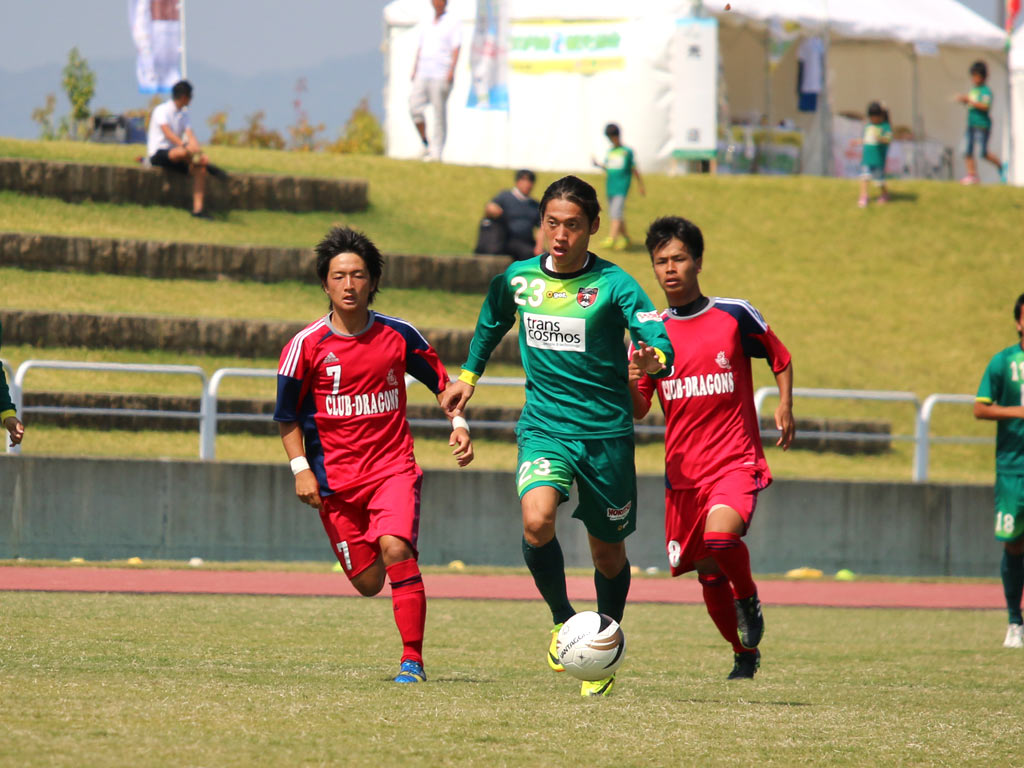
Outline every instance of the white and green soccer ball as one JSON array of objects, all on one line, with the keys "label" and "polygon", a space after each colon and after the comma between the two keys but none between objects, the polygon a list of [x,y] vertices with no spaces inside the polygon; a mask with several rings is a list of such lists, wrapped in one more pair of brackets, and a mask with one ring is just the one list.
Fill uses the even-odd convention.
[{"label": "white and green soccer ball", "polygon": [[619,624],[609,616],[592,611],[585,611],[576,614],[564,623],[557,636],[557,658],[571,676],[584,681],[602,680],[612,675],[622,663],[625,653],[625,636]]}]

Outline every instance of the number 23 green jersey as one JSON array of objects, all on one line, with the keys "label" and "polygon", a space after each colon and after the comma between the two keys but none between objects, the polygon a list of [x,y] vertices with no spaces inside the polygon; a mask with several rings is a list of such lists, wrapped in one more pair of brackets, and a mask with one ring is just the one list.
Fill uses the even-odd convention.
[{"label": "number 23 green jersey", "polygon": [[666,374],[672,363],[672,347],[660,316],[638,283],[618,266],[589,252],[584,266],[578,272],[562,274],[550,270],[548,254],[515,263],[493,280],[482,306],[464,370],[479,377],[495,347],[519,317],[519,346],[526,377],[526,400],[518,427],[539,429],[549,434],[580,439],[605,438],[633,433],[632,402],[627,383],[627,359],[623,334],[628,329],[634,341],[642,341],[660,351]]}]

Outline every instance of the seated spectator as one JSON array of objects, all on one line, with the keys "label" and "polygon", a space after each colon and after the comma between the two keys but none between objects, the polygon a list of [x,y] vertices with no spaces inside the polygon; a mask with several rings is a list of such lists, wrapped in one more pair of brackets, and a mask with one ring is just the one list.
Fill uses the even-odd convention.
[{"label": "seated spectator", "polygon": [[517,260],[525,260],[543,252],[543,242],[539,227],[539,203],[530,197],[535,181],[535,174],[529,170],[518,170],[515,175],[515,185],[510,189],[500,191],[485,207],[485,218],[481,221],[477,246],[474,252],[482,254],[506,254]]},{"label": "seated spectator", "polygon": [[204,200],[208,163],[192,130],[187,109],[192,99],[192,85],[184,79],[173,86],[170,100],[156,106],[151,115],[147,139],[147,153],[151,165],[166,168],[172,171],[193,176],[193,203],[192,216],[199,218],[211,218],[204,210]]}]

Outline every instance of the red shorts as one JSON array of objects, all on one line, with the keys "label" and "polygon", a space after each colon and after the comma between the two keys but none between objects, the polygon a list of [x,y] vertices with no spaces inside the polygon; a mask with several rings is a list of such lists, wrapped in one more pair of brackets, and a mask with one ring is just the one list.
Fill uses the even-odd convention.
[{"label": "red shorts", "polygon": [[379,538],[384,535],[391,535],[407,541],[416,553],[418,534],[422,473],[417,466],[409,470],[360,486],[337,492],[323,498],[320,516],[335,553],[347,576],[351,579],[372,565],[380,555]]},{"label": "red shorts", "polygon": [[710,484],[696,488],[676,490],[666,489],[665,535],[668,558],[672,577],[694,570],[696,561],[711,557],[711,552],[704,546],[704,532],[708,514],[716,506],[723,505],[734,509],[743,520],[745,534],[755,510],[758,492],[770,485],[771,477],[760,470],[744,468],[731,471]]}]

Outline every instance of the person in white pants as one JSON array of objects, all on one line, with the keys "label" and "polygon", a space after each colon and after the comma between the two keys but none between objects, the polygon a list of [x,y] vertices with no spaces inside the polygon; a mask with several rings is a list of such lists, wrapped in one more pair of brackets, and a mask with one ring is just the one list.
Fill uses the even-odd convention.
[{"label": "person in white pants", "polygon": [[[410,114],[424,146],[423,156],[425,160],[440,161],[446,135],[446,104],[452,85],[461,42],[461,25],[458,19],[446,12],[447,0],[431,0],[434,10],[434,18],[421,26],[419,46],[412,74],[412,87],[410,97]],[[429,140],[426,126],[425,109],[429,104],[433,109],[433,129]]]}]

